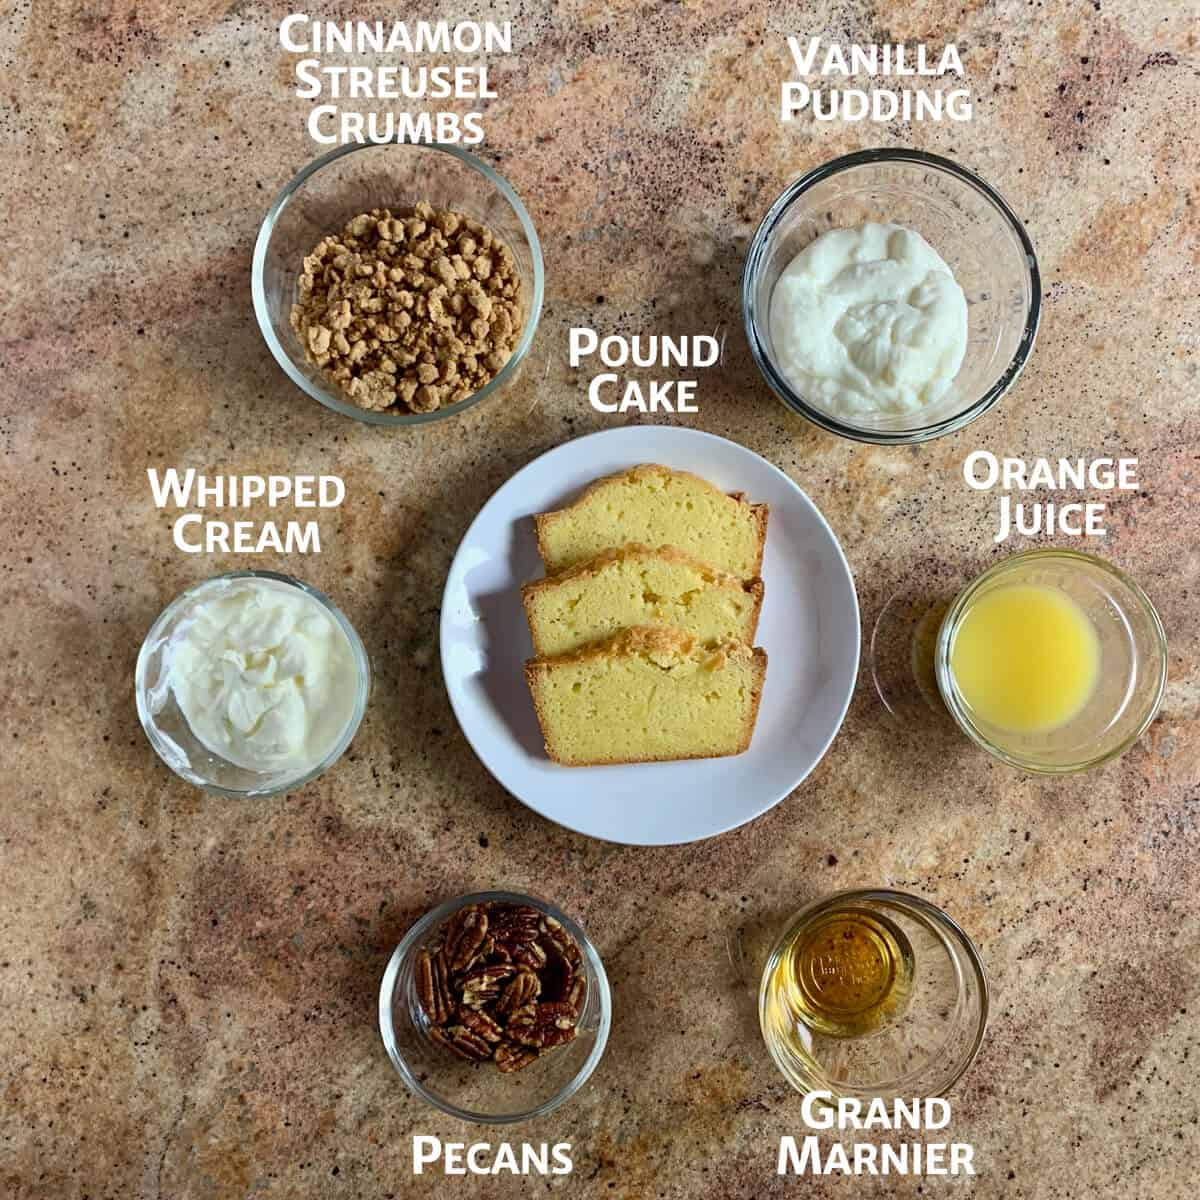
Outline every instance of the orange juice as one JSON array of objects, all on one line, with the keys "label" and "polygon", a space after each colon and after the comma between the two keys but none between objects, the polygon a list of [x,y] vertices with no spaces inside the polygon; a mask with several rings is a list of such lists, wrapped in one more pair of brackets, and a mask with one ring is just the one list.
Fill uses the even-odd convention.
[{"label": "orange juice", "polygon": [[950,672],[959,695],[976,722],[1018,734],[1042,734],[1067,724],[1083,709],[1095,689],[1100,669],[1100,642],[1095,628],[1083,609],[1063,591],[1043,584],[1014,583],[993,587],[971,601],[957,623],[949,656]]}]

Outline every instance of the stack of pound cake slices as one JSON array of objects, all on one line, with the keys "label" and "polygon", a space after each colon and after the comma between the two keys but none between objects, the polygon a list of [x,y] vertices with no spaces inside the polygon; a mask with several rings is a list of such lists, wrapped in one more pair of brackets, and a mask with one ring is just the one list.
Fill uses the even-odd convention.
[{"label": "stack of pound cake slices", "polygon": [[536,656],[526,664],[526,675],[549,757],[561,765],[578,766],[704,758],[740,754],[750,746],[766,671],[766,652],[752,646],[765,591],[760,572],[767,528],[768,507],[726,494],[696,475],[645,464],[595,482],[569,507],[534,517],[546,578],[526,585],[522,593]]}]

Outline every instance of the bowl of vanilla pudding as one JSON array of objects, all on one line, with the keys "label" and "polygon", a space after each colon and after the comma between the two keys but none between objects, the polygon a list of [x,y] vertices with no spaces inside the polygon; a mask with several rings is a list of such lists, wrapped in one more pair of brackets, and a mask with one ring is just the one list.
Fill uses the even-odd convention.
[{"label": "bowl of vanilla pudding", "polygon": [[1040,316],[1040,279],[1032,243],[1014,212],[985,181],[948,159],[910,149],[860,151],[825,164],[791,183],[770,208],[752,239],[743,274],[743,314],[752,354],[771,389],[787,407],[833,434],[877,444],[912,444],[955,432],[988,411],[1012,387],[1033,348]]},{"label": "bowl of vanilla pudding", "polygon": [[983,749],[1013,766],[1036,773],[1057,774],[1086,770],[1119,756],[1142,736],[1158,712],[1165,689],[1167,655],[1164,629],[1150,598],[1136,583],[1103,559],[1073,551],[1046,549],[1017,553],[992,566],[960,592],[942,622],[935,652],[935,673],[943,700],[960,728]]}]

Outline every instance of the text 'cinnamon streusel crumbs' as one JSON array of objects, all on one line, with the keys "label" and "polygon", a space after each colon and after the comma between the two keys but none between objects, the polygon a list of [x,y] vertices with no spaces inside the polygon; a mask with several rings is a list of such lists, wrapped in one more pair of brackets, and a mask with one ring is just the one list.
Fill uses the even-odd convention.
[{"label": "text 'cinnamon streusel crumbs'", "polygon": [[340,233],[325,237],[305,259],[290,320],[308,359],[348,400],[367,410],[427,413],[468,398],[494,379],[511,357],[523,326],[522,280],[510,249],[485,225],[453,210],[438,210],[424,201],[407,210],[374,209],[351,219]]}]

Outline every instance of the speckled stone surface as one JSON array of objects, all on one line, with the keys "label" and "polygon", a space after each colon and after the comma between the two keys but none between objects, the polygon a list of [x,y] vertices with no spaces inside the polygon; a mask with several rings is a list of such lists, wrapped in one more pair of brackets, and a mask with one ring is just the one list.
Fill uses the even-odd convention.
[{"label": "speckled stone surface", "polygon": [[[1200,454],[1196,359],[1200,251],[1196,3],[999,2],[512,6],[519,45],[494,73],[501,98],[487,109],[488,151],[527,201],[546,246],[548,302],[531,358],[516,389],[460,419],[407,436],[344,421],[299,393],[269,357],[249,306],[250,249],[272,194],[315,154],[276,29],[287,5],[115,1],[100,7],[17,0],[0,15],[0,189],[6,225],[0,342],[1,588],[0,1193],[23,1198],[402,1197],[758,1198],[766,1196],[1193,1197],[1200,1107],[1200,694],[1197,687]],[[593,413],[566,362],[566,328],[583,320],[603,331],[728,330],[726,365],[702,378],[698,427],[737,439],[783,467],[824,510],[857,576],[866,629],[901,580],[951,587],[991,561],[995,498],[966,490],[959,471],[966,452],[1138,455],[1143,489],[1115,504],[1105,553],[1146,586],[1170,634],[1170,681],[1161,716],[1127,756],[1083,778],[1044,781],[1003,768],[951,733],[906,736],[892,724],[863,675],[841,736],[799,791],[751,826],[702,844],[646,851],[589,841],[538,820],[492,781],[457,730],[437,666],[441,584],[458,540],[491,490],[544,449],[615,421]],[[738,273],[751,229],[784,184],[804,168],[872,142],[911,144],[952,155],[990,179],[1027,223],[1044,271],[1045,317],[1032,363],[1002,406],[964,433],[912,451],[859,448],[823,435],[779,407],[754,372],[740,327]],[[138,727],[131,685],[139,642],[158,611],[185,585],[248,560],[183,556],[149,498],[147,465],[227,472],[339,472],[349,489],[317,559],[258,558],[331,592],[360,629],[378,671],[371,707],[351,753],[322,780],[277,800],[237,803],[192,791],[160,765]],[[780,1134],[803,1134],[799,1104],[769,1062],[726,945],[739,928],[762,934],[808,897],[869,882],[905,887],[945,906],[977,940],[991,975],[994,1017],[982,1056],[954,1093],[954,1137],[976,1146],[975,1180],[779,1180],[773,1172]],[[579,1098],[519,1137],[574,1143],[575,1174],[555,1181],[411,1176],[410,1135],[496,1139],[427,1110],[402,1089],[376,1033],[376,990],[387,956],[407,926],[436,899],[499,883],[552,896],[589,929],[611,973],[616,1017],[608,1054]],[[775,114],[789,31],[848,39],[957,41],[976,104],[970,125],[781,127]],[[471,15],[439,6],[410,17]],[[389,17],[383,5],[338,14]]]}]

